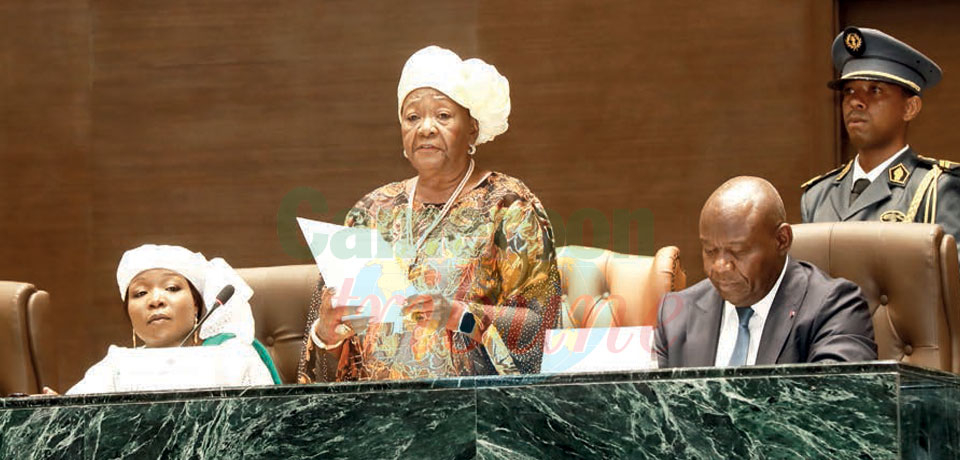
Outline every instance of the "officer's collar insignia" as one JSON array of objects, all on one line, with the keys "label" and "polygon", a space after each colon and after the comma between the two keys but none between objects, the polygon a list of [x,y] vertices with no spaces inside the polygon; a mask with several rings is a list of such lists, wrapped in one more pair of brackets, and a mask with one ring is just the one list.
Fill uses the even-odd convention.
[{"label": "officer's collar insignia", "polygon": [[890,210],[881,214],[880,221],[887,222],[903,222],[906,217],[904,213],[898,210]]},{"label": "officer's collar insignia", "polygon": [[863,36],[859,30],[851,27],[844,31],[843,43],[847,51],[852,55],[859,57],[863,55],[865,47]]},{"label": "officer's collar insignia", "polygon": [[892,167],[888,170],[888,174],[889,182],[900,185],[905,185],[910,173],[907,169],[902,163],[898,163],[898,164]]}]

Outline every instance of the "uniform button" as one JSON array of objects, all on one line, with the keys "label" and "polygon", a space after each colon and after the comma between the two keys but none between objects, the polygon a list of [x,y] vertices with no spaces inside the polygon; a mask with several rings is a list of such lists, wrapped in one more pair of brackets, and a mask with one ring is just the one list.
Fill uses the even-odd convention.
[{"label": "uniform button", "polygon": [[275,342],[275,338],[273,336],[269,336],[265,338],[265,345],[269,346],[273,346]]},{"label": "uniform button", "polygon": [[879,302],[881,305],[885,305],[887,304],[889,300],[887,295],[881,295],[879,298]]},{"label": "uniform button", "polygon": [[913,351],[912,346],[908,344],[907,344],[903,346],[903,351],[905,355],[911,355]]}]

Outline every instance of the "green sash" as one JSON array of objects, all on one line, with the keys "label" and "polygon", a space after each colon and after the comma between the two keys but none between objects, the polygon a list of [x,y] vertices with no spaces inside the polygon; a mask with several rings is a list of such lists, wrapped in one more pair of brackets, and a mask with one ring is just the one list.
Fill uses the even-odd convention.
[{"label": "green sash", "polygon": [[[260,358],[268,369],[274,384],[282,384],[279,374],[272,359],[264,345],[255,338],[252,343],[253,346]],[[236,337],[234,333],[220,333],[203,341],[202,346],[216,346]]]}]

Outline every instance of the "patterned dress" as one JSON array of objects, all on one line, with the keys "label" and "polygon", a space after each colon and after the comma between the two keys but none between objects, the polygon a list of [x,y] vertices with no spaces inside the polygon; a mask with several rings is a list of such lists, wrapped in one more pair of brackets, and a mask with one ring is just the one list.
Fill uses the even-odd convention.
[{"label": "patterned dress", "polygon": [[[408,278],[420,293],[438,293],[449,299],[463,301],[475,316],[482,335],[481,343],[477,343],[465,334],[406,321],[399,332],[373,323],[361,337],[354,337],[343,345],[337,371],[337,380],[377,380],[539,372],[545,330],[557,327],[561,294],[552,228],[541,203],[520,180],[492,171],[474,188],[463,192],[440,223],[428,236],[418,252],[415,243],[440,214],[443,204],[415,204],[409,213],[410,180],[388,184],[373,191],[360,200],[348,214],[345,225],[378,229],[382,236],[401,251],[410,251]],[[310,354],[326,353],[315,349],[308,340],[304,358],[319,358]],[[300,382],[316,381],[316,377],[301,373]],[[317,368],[315,376],[325,374]]]}]

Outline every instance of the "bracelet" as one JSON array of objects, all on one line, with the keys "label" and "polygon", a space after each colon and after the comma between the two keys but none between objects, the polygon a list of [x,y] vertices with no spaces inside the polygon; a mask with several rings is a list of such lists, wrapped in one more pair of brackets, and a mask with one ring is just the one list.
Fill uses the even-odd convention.
[{"label": "bracelet", "polygon": [[310,326],[310,337],[313,342],[319,349],[328,350],[332,350],[341,346],[345,339],[342,339],[336,343],[332,345],[328,345],[319,338],[316,333],[316,326],[320,320],[319,318]]}]

